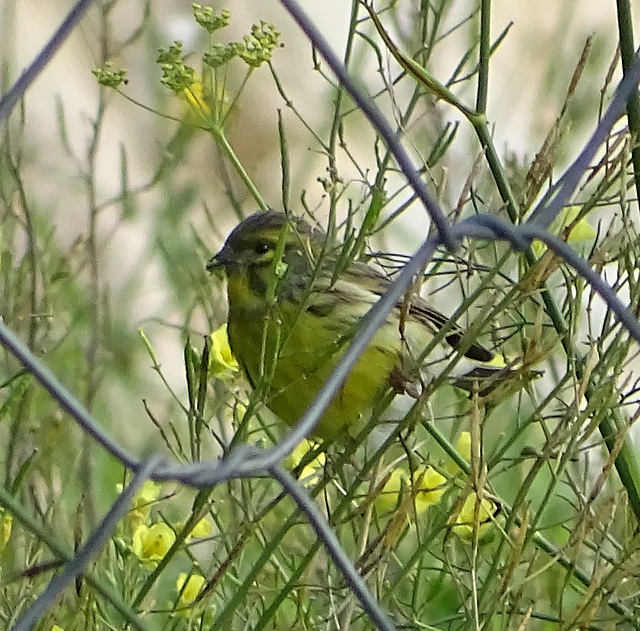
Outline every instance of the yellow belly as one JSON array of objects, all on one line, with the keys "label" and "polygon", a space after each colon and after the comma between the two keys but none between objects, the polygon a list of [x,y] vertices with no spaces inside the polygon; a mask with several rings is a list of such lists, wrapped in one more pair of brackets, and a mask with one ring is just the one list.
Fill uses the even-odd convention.
[{"label": "yellow belly", "polygon": [[[230,310],[228,331],[232,351],[245,370],[254,388],[264,388],[264,404],[290,426],[297,422],[330,374],[340,356],[348,345],[354,326],[348,322],[342,322],[336,313],[324,318],[303,310],[292,325],[282,321],[283,315],[274,308],[269,315],[255,301],[250,309],[238,308]],[[316,427],[315,434],[324,438],[332,438],[346,431],[357,432],[370,415],[373,407],[390,387],[390,375],[400,363],[400,336],[392,324],[386,324],[374,337]],[[229,303],[235,304],[232,296]]]}]

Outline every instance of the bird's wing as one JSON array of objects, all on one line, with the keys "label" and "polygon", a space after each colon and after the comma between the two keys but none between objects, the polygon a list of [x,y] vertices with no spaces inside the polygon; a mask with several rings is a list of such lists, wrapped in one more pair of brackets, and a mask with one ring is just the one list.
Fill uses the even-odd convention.
[{"label": "bird's wing", "polygon": [[[391,283],[389,278],[380,273],[365,262],[353,261],[341,276],[342,279],[360,286],[379,296],[383,295]],[[449,323],[449,319],[438,311],[430,307],[422,298],[413,297],[408,306],[407,316],[421,323],[437,332]],[[493,360],[494,354],[479,344],[473,343],[464,351],[464,356],[470,359],[482,362],[489,362]],[[465,331],[459,327],[454,325],[444,339],[454,349],[459,349],[465,336]],[[399,309],[407,309],[403,302],[399,301],[395,306]]]}]

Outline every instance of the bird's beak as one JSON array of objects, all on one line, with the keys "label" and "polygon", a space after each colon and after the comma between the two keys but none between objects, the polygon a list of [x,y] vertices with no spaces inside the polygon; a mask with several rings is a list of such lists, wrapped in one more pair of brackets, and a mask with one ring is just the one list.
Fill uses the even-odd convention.
[{"label": "bird's beak", "polygon": [[222,268],[226,268],[233,260],[233,253],[230,247],[226,243],[225,246],[213,257],[209,260],[206,266],[206,270],[212,274]]}]

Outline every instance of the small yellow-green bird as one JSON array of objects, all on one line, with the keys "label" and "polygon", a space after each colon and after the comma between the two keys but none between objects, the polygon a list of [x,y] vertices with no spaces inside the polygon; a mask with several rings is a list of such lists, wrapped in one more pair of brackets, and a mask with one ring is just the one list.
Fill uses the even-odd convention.
[{"label": "small yellow-green bird", "polygon": [[[337,275],[339,251],[328,246],[325,233],[303,220],[274,211],[263,211],[247,217],[229,235],[222,249],[206,264],[209,272],[223,267],[226,272],[228,299],[228,333],[231,349],[252,385],[268,408],[289,425],[297,422],[327,378],[368,312],[390,286],[390,280],[367,263],[352,261]],[[419,297],[398,303],[376,334],[316,427],[315,435],[322,438],[334,438],[346,432],[354,436],[359,432],[386,395],[406,392],[414,394],[451,364],[450,381],[462,388],[483,390],[487,382],[508,370],[494,361],[493,353],[479,345],[465,341],[463,331],[455,327],[424,356],[434,336],[448,321],[447,317],[430,307]]]}]

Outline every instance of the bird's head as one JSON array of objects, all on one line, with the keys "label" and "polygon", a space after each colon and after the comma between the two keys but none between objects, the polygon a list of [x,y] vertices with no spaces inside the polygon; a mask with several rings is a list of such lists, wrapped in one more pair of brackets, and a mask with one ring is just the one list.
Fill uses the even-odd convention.
[{"label": "bird's head", "polygon": [[274,280],[287,278],[286,285],[303,283],[307,280],[326,238],[322,231],[313,227],[305,221],[273,210],[256,212],[245,219],[232,230],[222,248],[207,264],[206,268],[210,273],[223,268],[230,283],[236,282],[239,290],[241,285],[249,288],[254,296],[267,294],[267,287],[272,286]]}]

